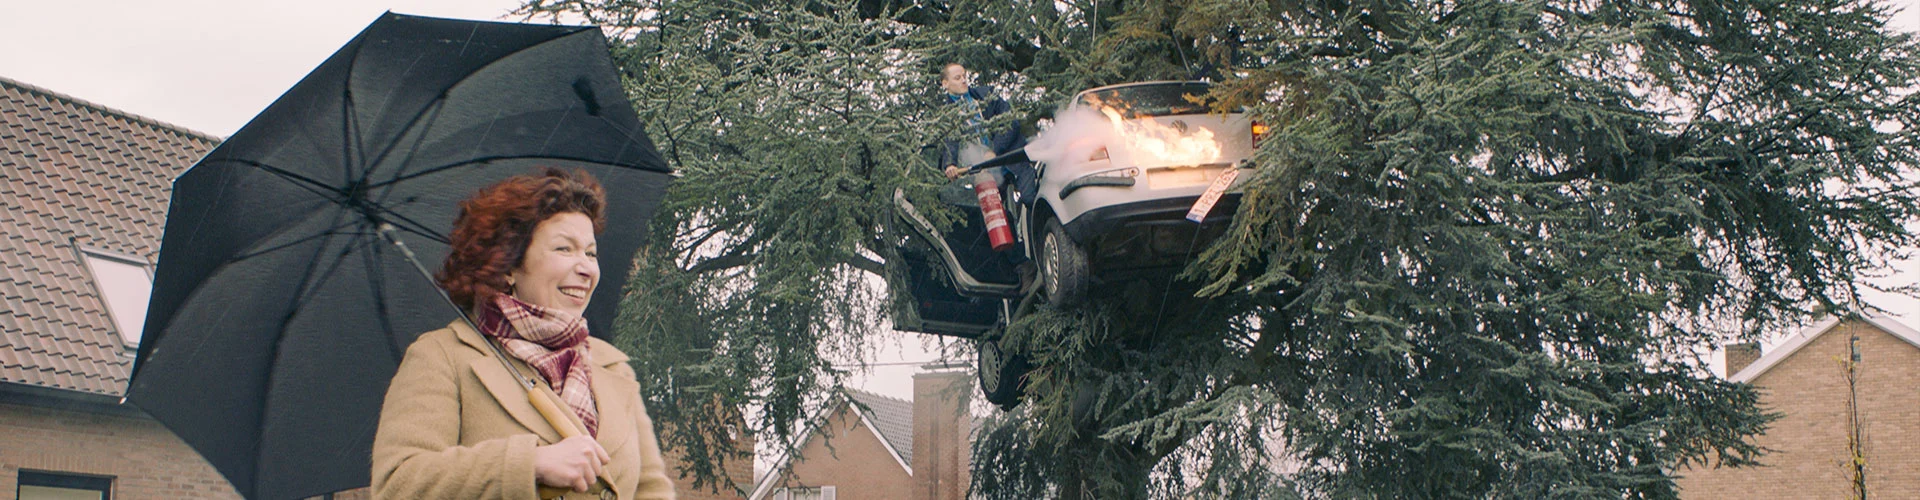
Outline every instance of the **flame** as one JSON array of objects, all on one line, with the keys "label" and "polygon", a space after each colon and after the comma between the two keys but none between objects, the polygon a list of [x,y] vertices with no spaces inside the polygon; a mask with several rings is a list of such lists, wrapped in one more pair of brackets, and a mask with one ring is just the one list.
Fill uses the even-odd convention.
[{"label": "flame", "polygon": [[1205,128],[1188,131],[1160,124],[1152,119],[1126,120],[1120,114],[1126,103],[1104,103],[1094,102],[1095,107],[1107,120],[1122,145],[1132,156],[1136,165],[1195,165],[1215,162],[1222,156],[1222,149],[1213,132]]}]

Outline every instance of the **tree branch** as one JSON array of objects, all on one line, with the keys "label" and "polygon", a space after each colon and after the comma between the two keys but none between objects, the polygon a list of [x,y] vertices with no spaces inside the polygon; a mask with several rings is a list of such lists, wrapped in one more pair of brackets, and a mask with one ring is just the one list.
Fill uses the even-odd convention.
[{"label": "tree branch", "polygon": [[746,265],[756,259],[758,254],[742,252],[735,252],[699,262],[688,269],[689,273],[699,274],[719,270],[729,269]]},{"label": "tree branch", "polygon": [[884,265],[881,263],[857,254],[849,253],[842,262],[848,266],[880,276],[884,276]]}]

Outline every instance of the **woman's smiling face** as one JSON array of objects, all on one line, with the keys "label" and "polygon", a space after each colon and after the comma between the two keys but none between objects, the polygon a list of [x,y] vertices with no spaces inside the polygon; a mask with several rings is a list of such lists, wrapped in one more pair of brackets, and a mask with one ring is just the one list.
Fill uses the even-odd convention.
[{"label": "woman's smiling face", "polygon": [[537,225],[519,266],[509,274],[512,292],[521,302],[578,315],[582,315],[600,278],[596,241],[591,220],[586,215],[576,212],[554,214]]}]

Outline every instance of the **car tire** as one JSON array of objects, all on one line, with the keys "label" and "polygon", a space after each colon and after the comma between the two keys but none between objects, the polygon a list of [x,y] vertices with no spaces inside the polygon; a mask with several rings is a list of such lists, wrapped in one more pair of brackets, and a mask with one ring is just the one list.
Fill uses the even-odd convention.
[{"label": "car tire", "polygon": [[1026,374],[1030,368],[1026,357],[1017,353],[1009,353],[1003,350],[997,341],[983,339],[978,342],[978,360],[977,373],[980,386],[987,401],[1006,410],[1010,410],[1018,405],[1024,392]]},{"label": "car tire", "polygon": [[1037,256],[1040,260],[1038,268],[1040,283],[1050,305],[1061,307],[1077,304],[1085,296],[1090,275],[1086,253],[1071,238],[1058,220],[1049,218]]}]

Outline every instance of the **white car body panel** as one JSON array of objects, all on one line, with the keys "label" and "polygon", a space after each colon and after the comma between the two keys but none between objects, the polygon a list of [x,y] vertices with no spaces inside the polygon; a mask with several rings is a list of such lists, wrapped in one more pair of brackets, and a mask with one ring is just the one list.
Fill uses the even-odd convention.
[{"label": "white car body panel", "polygon": [[[1126,122],[1148,122],[1163,127],[1183,127],[1190,136],[1202,130],[1209,132],[1219,144],[1220,154],[1215,160],[1198,164],[1168,164],[1148,155],[1131,153],[1127,144],[1102,144],[1098,142],[1117,139],[1092,139],[1068,145],[1068,162],[1041,165],[1038,192],[1063,224],[1071,224],[1091,210],[1139,202],[1176,198],[1198,198],[1226,169],[1243,167],[1254,150],[1251,120],[1241,113],[1223,114],[1204,113],[1135,118]],[[1131,177],[1135,180],[1131,186],[1096,185],[1080,187],[1062,195],[1074,181],[1094,175]],[[1251,176],[1243,171],[1228,192],[1236,192]],[[1089,159],[1102,146],[1108,151],[1107,159]],[[1076,98],[1073,107],[1085,106]],[[1086,91],[1093,92],[1112,87]]]}]

